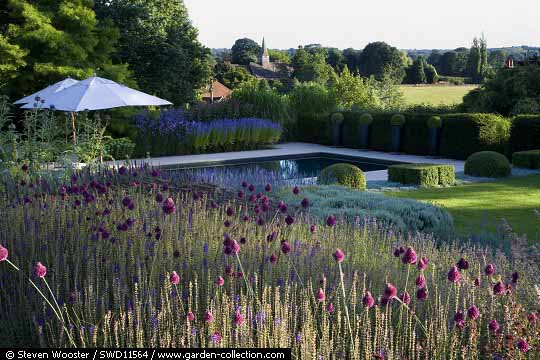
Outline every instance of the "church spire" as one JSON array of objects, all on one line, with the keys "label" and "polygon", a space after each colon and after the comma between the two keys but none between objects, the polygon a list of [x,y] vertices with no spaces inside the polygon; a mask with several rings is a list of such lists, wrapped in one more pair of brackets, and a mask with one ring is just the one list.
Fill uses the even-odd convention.
[{"label": "church spire", "polygon": [[262,45],[262,55],[264,56],[268,56],[269,54],[268,55],[268,50],[266,46],[265,38],[263,36]]},{"label": "church spire", "polygon": [[261,54],[259,59],[259,63],[263,68],[268,69],[271,67],[270,58],[268,50],[266,46],[265,38],[263,37],[262,45],[262,49]]}]

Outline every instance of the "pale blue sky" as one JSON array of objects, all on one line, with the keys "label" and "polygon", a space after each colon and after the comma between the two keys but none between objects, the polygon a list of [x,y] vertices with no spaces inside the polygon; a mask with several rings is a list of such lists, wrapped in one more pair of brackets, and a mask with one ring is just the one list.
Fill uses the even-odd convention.
[{"label": "pale blue sky", "polygon": [[259,42],[265,36],[270,48],[296,48],[299,44],[320,43],[325,46],[363,48],[369,41],[385,41],[399,48],[453,48],[470,45],[472,38],[484,32],[487,38],[489,47],[520,45],[540,46],[540,0],[534,0],[375,0],[272,0],[268,1],[246,0],[184,0],[194,24],[199,30],[201,43],[212,48],[231,47],[235,40],[242,37],[249,37]]}]

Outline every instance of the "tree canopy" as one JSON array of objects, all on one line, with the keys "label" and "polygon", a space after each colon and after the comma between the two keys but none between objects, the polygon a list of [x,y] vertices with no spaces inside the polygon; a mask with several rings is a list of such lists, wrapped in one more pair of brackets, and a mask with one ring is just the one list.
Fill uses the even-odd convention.
[{"label": "tree canopy", "polygon": [[375,42],[367,45],[362,52],[360,59],[360,70],[362,75],[366,77],[374,76],[379,81],[387,79],[397,84],[401,83],[405,75],[405,66],[402,54],[398,49],[383,42]]},{"label": "tree canopy", "polygon": [[231,50],[232,52],[232,63],[242,65],[249,65],[250,62],[257,62],[261,49],[258,43],[251,39],[247,38],[237,39]]}]

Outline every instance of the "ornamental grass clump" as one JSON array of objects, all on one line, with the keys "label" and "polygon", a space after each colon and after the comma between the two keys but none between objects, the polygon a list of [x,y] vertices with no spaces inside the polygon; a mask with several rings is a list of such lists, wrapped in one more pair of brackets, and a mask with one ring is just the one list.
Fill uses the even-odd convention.
[{"label": "ornamental grass clump", "polygon": [[[49,182],[30,173],[1,183],[0,252],[0,346],[106,347],[291,347],[295,358],[353,359],[396,358],[444,359],[497,358],[516,359],[539,356],[540,323],[537,318],[539,300],[533,289],[537,281],[538,263],[515,260],[486,249],[449,244],[438,246],[431,235],[420,232],[398,232],[373,218],[343,219],[328,214],[324,219],[311,217],[311,207],[301,207],[302,197],[290,192],[294,199],[280,202],[271,186],[265,192],[265,184],[253,187],[254,198],[235,196],[244,186],[229,183],[230,198],[221,198],[217,191],[179,188],[163,175],[152,176],[151,169],[128,167]],[[127,198],[136,205],[131,211],[122,201]],[[128,229],[117,229],[117,224],[128,224]],[[93,202],[83,200],[91,195]]]}]

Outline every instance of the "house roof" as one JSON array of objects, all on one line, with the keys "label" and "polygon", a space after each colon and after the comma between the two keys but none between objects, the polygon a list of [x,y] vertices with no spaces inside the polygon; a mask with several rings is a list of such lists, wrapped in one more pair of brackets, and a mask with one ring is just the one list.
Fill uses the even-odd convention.
[{"label": "house roof", "polygon": [[224,85],[219,82],[220,81],[215,80],[211,84],[207,86],[202,96],[204,98],[211,98],[212,96],[212,91],[213,93],[213,97],[216,98],[225,98],[231,95],[232,91]]},{"label": "house roof", "polygon": [[281,79],[290,77],[291,69],[285,64],[275,63],[271,63],[271,69],[265,68],[259,64],[253,62],[249,64],[249,68],[251,72],[256,78],[261,79]]}]

